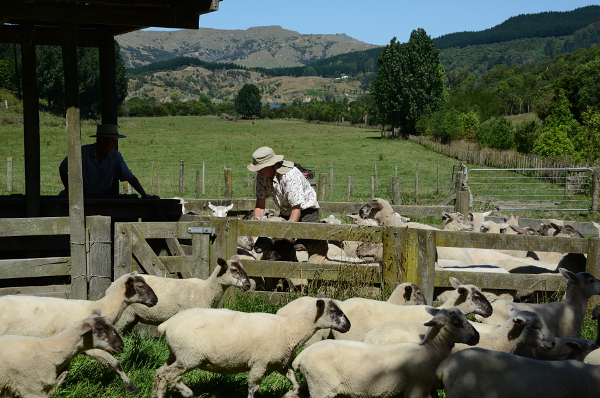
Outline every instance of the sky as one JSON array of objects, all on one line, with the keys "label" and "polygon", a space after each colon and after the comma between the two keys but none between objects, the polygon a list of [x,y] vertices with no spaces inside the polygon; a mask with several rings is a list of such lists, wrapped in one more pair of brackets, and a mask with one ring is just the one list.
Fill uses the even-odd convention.
[{"label": "sky", "polygon": [[551,11],[569,11],[589,5],[599,5],[600,1],[560,0],[508,0],[500,1],[478,0],[456,0],[452,1],[432,0],[403,1],[399,0],[382,0],[371,2],[351,0],[326,0],[315,3],[297,0],[277,0],[266,3],[248,0],[222,0],[217,11],[200,16],[200,27],[233,30],[244,30],[252,27],[277,25],[283,28],[305,34],[335,34],[344,33],[353,38],[373,45],[387,45],[394,36],[400,42],[407,42],[413,29],[423,28],[432,39],[451,33],[467,31],[479,31],[494,27],[513,16]]}]

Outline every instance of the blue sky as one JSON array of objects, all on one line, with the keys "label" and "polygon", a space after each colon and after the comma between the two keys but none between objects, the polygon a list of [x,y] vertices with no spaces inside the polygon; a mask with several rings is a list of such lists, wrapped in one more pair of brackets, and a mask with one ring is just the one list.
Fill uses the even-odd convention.
[{"label": "blue sky", "polygon": [[413,29],[422,28],[434,39],[445,34],[465,31],[478,31],[493,27],[513,16],[550,11],[570,11],[577,8],[600,3],[576,0],[518,0],[490,1],[486,0],[422,1],[381,0],[372,2],[349,0],[328,0],[316,2],[281,0],[262,2],[247,0],[222,0],[218,11],[200,16],[200,28],[239,29],[244,30],[251,27],[276,25],[304,34],[329,34],[344,33],[354,38],[371,44],[382,45],[388,44],[394,36],[401,42],[407,42]]}]

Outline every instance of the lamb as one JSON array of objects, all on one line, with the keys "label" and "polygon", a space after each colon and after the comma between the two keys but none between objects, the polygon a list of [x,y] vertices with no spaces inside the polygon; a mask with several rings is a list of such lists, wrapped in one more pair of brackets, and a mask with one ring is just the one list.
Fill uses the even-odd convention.
[{"label": "lamb", "polygon": [[[526,215],[527,214],[507,214],[507,215],[500,213],[496,213],[497,216],[503,219],[504,223],[509,224],[507,225],[515,227],[519,228],[519,224],[518,220]],[[512,228],[507,228],[505,233],[510,234],[517,234],[517,230]]]},{"label": "lamb", "polygon": [[549,361],[553,361],[572,360],[583,361],[586,356],[600,347],[593,341],[585,339],[569,338],[555,338],[555,345],[550,350],[538,349],[527,347],[517,350],[516,354],[522,356],[534,359]]},{"label": "lamb", "polygon": [[437,388],[434,372],[441,361],[448,357],[455,343],[477,344],[480,335],[470,324],[458,308],[438,309],[429,307],[427,311],[434,317],[424,324],[431,328],[421,343],[402,343],[390,345],[381,345],[352,341],[337,341],[327,340],[311,346],[300,353],[293,362],[292,367],[303,374],[305,381],[301,387],[286,394],[286,398],[305,396],[324,398],[345,397],[431,397]]},{"label": "lamb", "polygon": [[[568,279],[564,301],[539,304],[525,303],[511,303],[516,309],[523,311],[530,311],[537,312],[544,320],[552,332],[557,337],[565,337],[580,338],[581,330],[584,316],[586,312],[588,299],[594,295],[600,295],[600,281],[592,275],[586,272],[575,273],[561,268],[560,272],[562,276]],[[504,300],[498,300],[492,304],[493,310],[493,314],[489,317],[483,320],[484,323],[490,323],[497,324],[503,322],[508,318]]]},{"label": "lamb", "polygon": [[263,313],[246,313],[233,311],[226,309],[192,309],[181,312],[159,326],[158,331],[164,337],[171,354],[165,365],[158,369],[155,377],[153,398],[163,398],[169,384],[185,397],[193,397],[194,393],[181,380],[181,375],[196,368],[223,374],[233,374],[248,371],[248,397],[253,398],[264,375],[271,372],[277,371],[289,379],[295,389],[299,388],[296,377],[290,366],[292,357],[298,348],[305,342],[319,329],[328,328],[344,332],[350,329],[350,322],[333,300],[320,299],[310,305],[302,312],[292,317]]},{"label": "lamb", "polygon": [[441,383],[447,398],[479,397],[484,398],[570,398],[595,397],[600,396],[600,367],[572,360],[562,361],[542,361],[518,356],[506,353],[478,348],[471,348],[452,355],[443,361],[437,369],[436,374],[437,380]]},{"label": "lamb", "polygon": [[393,215],[393,210],[388,201],[380,198],[376,198],[363,205],[359,211],[359,216],[364,219],[370,218],[376,221],[378,225],[385,226],[407,227],[412,228],[419,228],[437,230],[439,229],[425,224],[413,222],[405,222],[399,217]]},{"label": "lamb", "polygon": [[[555,346],[555,338],[538,314],[526,311],[518,311],[514,307],[507,305],[511,317],[503,324],[486,333],[481,333],[478,347],[500,351],[514,353],[521,347],[532,347],[548,350]],[[393,344],[403,342],[420,342],[427,331],[419,322],[388,322],[378,326],[366,334],[363,340],[365,342],[380,344]],[[452,351],[454,353],[470,347],[464,344],[456,344]]]},{"label": "lamb", "polygon": [[[360,298],[352,298],[342,302],[341,307],[343,312],[354,322],[351,330],[343,335],[334,331],[333,338],[338,339],[361,341],[370,330],[383,323],[391,321],[400,321],[423,322],[428,319],[427,305],[398,306],[385,302]],[[456,307],[466,314],[475,313],[486,317],[490,315],[492,310],[491,305],[479,288],[473,285],[464,285],[455,278],[449,278],[454,289],[448,300],[438,307],[440,309]]]},{"label": "lamb", "polygon": [[497,223],[493,221],[489,220],[491,221],[483,221],[479,230],[479,232],[486,233],[505,233],[510,224],[505,223]]},{"label": "lamb", "polygon": [[489,215],[493,212],[492,211],[484,212],[473,212],[469,211],[468,214],[468,220],[471,222],[473,231],[480,231],[481,226],[482,222],[486,221],[486,217],[491,216]]},{"label": "lamb", "polygon": [[147,283],[161,299],[157,304],[151,308],[140,304],[132,304],[125,309],[123,313],[115,323],[117,330],[126,332],[131,330],[139,322],[152,325],[157,325],[165,321],[177,313],[190,308],[217,308],[226,290],[231,286],[239,288],[243,291],[249,290],[251,284],[245,269],[238,256],[234,255],[227,261],[218,257],[217,265],[209,278],[205,280],[196,278],[182,279],[165,278],[151,275],[144,276]]},{"label": "lamb", "polygon": [[325,223],[333,225],[341,225],[342,223],[341,221],[332,214],[330,216],[320,220],[320,223]]},{"label": "lamb", "polygon": [[233,208],[233,203],[228,206],[220,206],[222,205],[217,206],[213,205],[209,202],[208,201],[208,206],[211,210],[212,212],[212,216],[217,217],[227,217],[227,212]]},{"label": "lamb", "polygon": [[[98,309],[114,323],[128,306],[137,302],[150,307],[156,305],[158,298],[150,286],[146,283],[144,278],[135,271],[116,280],[110,285],[102,299],[94,301],[20,295],[9,295],[0,297],[0,335],[17,335],[37,337],[49,337],[62,331],[90,314],[93,309]],[[114,357],[102,350],[89,350],[84,353],[98,360],[116,372],[126,385],[127,390],[133,392],[137,390]]]},{"label": "lamb", "polygon": [[114,328],[109,317],[101,317],[101,311],[96,309],[88,317],[75,323],[55,335],[43,338],[39,337],[8,335],[0,336],[0,395],[5,396],[29,398],[42,397],[49,397],[57,386],[66,378],[68,367],[72,358],[86,350],[94,348],[104,350],[114,354],[122,352],[124,345],[123,341]]}]

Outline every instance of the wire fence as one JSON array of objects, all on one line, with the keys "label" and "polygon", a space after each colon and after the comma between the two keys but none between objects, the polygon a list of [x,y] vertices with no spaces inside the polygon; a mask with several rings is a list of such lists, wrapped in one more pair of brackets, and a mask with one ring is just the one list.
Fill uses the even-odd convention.
[{"label": "wire fence", "polygon": [[[310,180],[317,190],[321,190],[322,199],[329,201],[366,201],[375,196],[390,200],[395,199],[398,204],[438,204],[440,195],[446,195],[452,184],[452,170],[435,165],[404,166],[400,165],[385,165],[338,167],[332,163],[323,165],[303,166],[311,171],[315,176]],[[254,198],[254,184],[255,174],[251,172],[243,165],[196,163],[186,163],[182,161],[178,163],[127,163],[131,170],[137,176],[147,193],[166,197],[179,197],[207,199],[232,197],[239,198]],[[0,160],[0,195],[25,194],[25,169],[23,159],[9,158]],[[57,195],[63,188],[58,172],[59,162],[42,162],[40,166],[42,195]],[[228,169],[230,174],[230,192],[227,185]],[[127,184],[123,184],[122,193],[126,193]],[[319,188],[320,179],[325,183]],[[396,189],[393,183],[395,178],[397,182]]]}]

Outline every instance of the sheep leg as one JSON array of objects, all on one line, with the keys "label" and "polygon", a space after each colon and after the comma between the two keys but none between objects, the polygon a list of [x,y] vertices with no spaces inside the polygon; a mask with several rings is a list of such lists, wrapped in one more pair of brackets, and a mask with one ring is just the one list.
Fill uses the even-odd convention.
[{"label": "sheep leg", "polygon": [[157,370],[153,388],[153,398],[164,398],[166,393],[167,386],[169,385],[173,388],[179,391],[183,398],[194,398],[194,392],[181,381],[181,376],[189,370],[180,365],[176,360],[171,363],[171,356],[167,363]]},{"label": "sheep leg", "polygon": [[117,373],[122,380],[125,384],[125,389],[129,392],[134,394],[138,394],[139,390],[135,387],[127,375],[126,375],[118,361],[111,355],[107,352],[99,349],[92,349],[84,352],[83,354],[91,357],[95,359],[105,366]]},{"label": "sheep leg", "polygon": [[266,372],[266,368],[260,367],[256,367],[251,368],[248,375],[248,398],[253,398],[255,394],[258,390],[260,386],[262,379]]},{"label": "sheep leg", "polygon": [[280,369],[278,372],[284,376],[291,382],[293,390],[296,391],[299,389],[299,384],[295,373],[292,368],[288,366],[286,369]]}]

